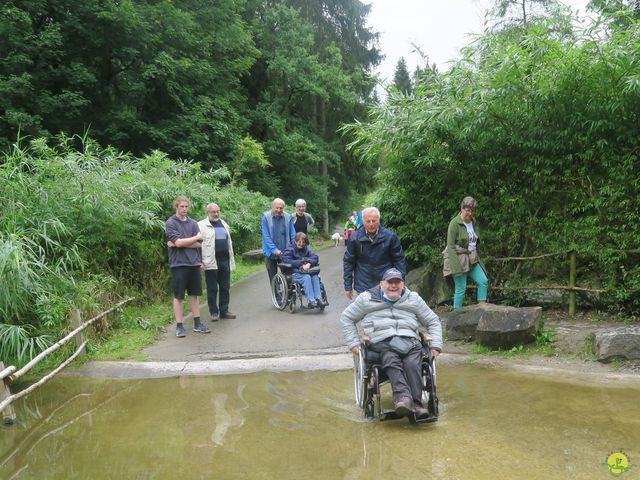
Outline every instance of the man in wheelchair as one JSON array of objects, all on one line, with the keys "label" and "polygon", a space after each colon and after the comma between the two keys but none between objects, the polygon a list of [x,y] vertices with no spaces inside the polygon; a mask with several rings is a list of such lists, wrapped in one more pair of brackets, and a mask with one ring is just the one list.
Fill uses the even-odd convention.
[{"label": "man in wheelchair", "polygon": [[369,349],[380,354],[383,371],[389,379],[392,388],[396,417],[415,416],[415,420],[428,417],[429,413],[422,403],[422,372],[421,368],[422,352],[421,338],[425,327],[431,338],[431,352],[435,360],[443,348],[441,323],[439,317],[432,311],[418,294],[406,288],[401,271],[394,268],[386,270],[379,285],[362,293],[342,312],[341,321],[344,341],[354,354],[359,354],[361,341],[358,335],[357,323],[361,321],[364,335],[368,340]]},{"label": "man in wheelchair", "polygon": [[320,283],[317,266],[318,266],[318,255],[311,251],[307,235],[302,232],[298,232],[295,236],[295,242],[287,246],[282,257],[282,263],[291,265],[293,280],[302,285],[305,294],[307,298],[307,304],[308,308],[320,308],[326,306],[323,301]]}]

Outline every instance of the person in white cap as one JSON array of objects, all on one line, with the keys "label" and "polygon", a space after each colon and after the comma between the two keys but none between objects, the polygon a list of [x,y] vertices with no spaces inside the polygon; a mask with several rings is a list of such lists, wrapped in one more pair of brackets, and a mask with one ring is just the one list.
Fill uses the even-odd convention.
[{"label": "person in white cap", "polygon": [[413,414],[419,419],[428,417],[428,411],[422,404],[421,351],[421,338],[426,332],[431,338],[431,350],[435,360],[443,348],[441,323],[439,318],[419,295],[405,287],[402,272],[395,268],[385,270],[380,285],[362,293],[343,312],[340,318],[344,343],[356,354],[360,349],[361,339],[359,338],[356,325],[361,321],[364,334],[368,339],[370,349],[381,354],[383,370],[388,377],[392,388],[396,414],[401,417]]}]

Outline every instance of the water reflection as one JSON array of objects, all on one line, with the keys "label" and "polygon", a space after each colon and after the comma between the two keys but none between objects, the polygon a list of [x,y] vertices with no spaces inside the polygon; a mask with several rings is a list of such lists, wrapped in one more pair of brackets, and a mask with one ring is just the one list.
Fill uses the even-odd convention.
[{"label": "water reflection", "polygon": [[640,426],[637,388],[574,385],[477,366],[446,366],[439,369],[440,421],[435,424],[413,426],[404,420],[393,422],[366,422],[352,400],[352,372],[299,372],[126,381],[84,380],[73,377],[56,379],[17,405],[18,425],[0,430],[0,478],[41,478],[274,479],[353,479],[387,477],[439,479],[491,479],[498,478],[561,479],[565,478],[600,479],[608,476],[605,460],[612,451],[623,449],[634,464],[640,463]]}]

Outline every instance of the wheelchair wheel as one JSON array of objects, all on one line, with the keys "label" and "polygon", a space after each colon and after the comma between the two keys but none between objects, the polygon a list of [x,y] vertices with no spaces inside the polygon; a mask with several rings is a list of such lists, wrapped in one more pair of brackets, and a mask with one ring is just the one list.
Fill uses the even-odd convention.
[{"label": "wheelchair wheel", "polygon": [[322,305],[320,308],[321,311],[325,311],[324,310],[327,304],[327,296],[325,288],[323,283],[321,281],[320,283],[321,297]]},{"label": "wheelchair wheel", "polygon": [[280,310],[284,310],[287,306],[289,298],[289,294],[287,282],[285,276],[280,271],[272,278],[272,300],[273,304],[276,308]]},{"label": "wheelchair wheel", "polygon": [[438,399],[436,393],[435,368],[435,363],[430,357],[429,360],[426,364],[423,364],[423,383],[424,387],[423,396],[423,402],[426,406],[430,414],[437,417],[438,415]]},{"label": "wheelchair wheel", "polygon": [[367,387],[366,368],[364,356],[362,350],[353,356],[354,362],[354,391],[356,404],[361,408],[365,407]]}]

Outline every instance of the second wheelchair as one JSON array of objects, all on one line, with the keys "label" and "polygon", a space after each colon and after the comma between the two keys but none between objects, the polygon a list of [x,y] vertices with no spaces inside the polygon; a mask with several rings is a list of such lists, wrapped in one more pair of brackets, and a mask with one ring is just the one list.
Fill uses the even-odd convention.
[{"label": "second wheelchair", "polygon": [[[273,278],[271,286],[272,300],[273,304],[277,309],[282,310],[288,309],[292,314],[296,311],[297,305],[301,309],[312,310],[316,308],[323,312],[328,303],[326,291],[321,279],[319,279],[320,283],[321,298],[319,306],[309,306],[305,292],[301,284],[293,280],[293,269],[290,264],[280,263],[278,265],[279,271]],[[310,269],[308,273],[312,275],[318,275],[320,270],[319,265]]]}]

